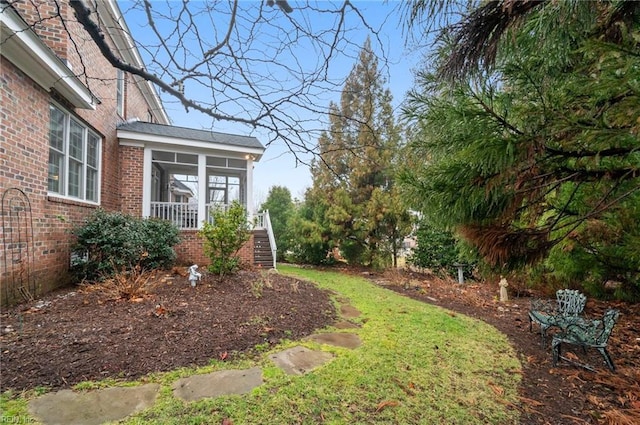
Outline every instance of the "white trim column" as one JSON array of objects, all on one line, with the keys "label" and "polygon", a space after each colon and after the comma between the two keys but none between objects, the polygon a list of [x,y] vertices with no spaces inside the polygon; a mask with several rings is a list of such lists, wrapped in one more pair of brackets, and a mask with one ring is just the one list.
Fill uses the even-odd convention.
[{"label": "white trim column", "polygon": [[151,206],[151,202],[152,174],[151,170],[152,168],[152,152],[151,148],[145,147],[143,157],[143,182],[142,187],[142,217],[146,218],[150,217]]},{"label": "white trim column", "polygon": [[206,160],[207,156],[204,154],[199,154],[198,157],[198,225],[197,223],[198,229],[201,229],[203,224],[208,218],[206,215],[206,199],[208,184],[207,179]]},{"label": "white trim column", "polygon": [[253,200],[253,170],[254,166],[253,157],[254,156],[248,155],[247,161],[246,180],[246,207],[248,216],[250,221],[252,222],[255,215]]}]

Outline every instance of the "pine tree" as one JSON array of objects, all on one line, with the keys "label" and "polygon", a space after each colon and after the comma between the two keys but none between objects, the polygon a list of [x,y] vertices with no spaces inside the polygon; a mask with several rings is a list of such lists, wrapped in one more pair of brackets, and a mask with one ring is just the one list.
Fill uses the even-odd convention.
[{"label": "pine tree", "polygon": [[290,247],[290,221],[294,211],[294,206],[289,189],[282,186],[272,186],[269,191],[266,201],[261,206],[260,210],[268,210],[271,223],[277,248],[277,260],[281,261],[285,259],[285,255]]},{"label": "pine tree", "polygon": [[313,187],[309,190],[316,196],[326,200],[327,209],[324,213],[331,239],[348,261],[352,263],[383,266],[389,264],[399,247],[399,242],[409,231],[409,218],[394,189],[395,164],[400,144],[400,130],[393,114],[391,93],[385,87],[386,81],[378,69],[378,62],[368,39],[361,51],[358,62],[353,68],[345,82],[339,104],[332,103],[329,108],[330,127],[319,137],[320,158],[312,164]]},{"label": "pine tree", "polygon": [[[595,287],[609,279],[621,281],[625,290],[640,293],[640,263],[633,250],[638,247],[637,212],[640,208],[639,130],[640,90],[639,22],[640,8],[630,3],[588,2],[545,2],[543,7],[531,11],[501,48],[491,72],[480,72],[455,81],[443,80],[427,72],[421,74],[406,111],[418,129],[412,142],[411,157],[426,159],[415,163],[404,179],[409,197],[415,201],[414,206],[445,228],[457,230],[476,246],[487,261],[499,267],[544,264],[553,272],[582,285],[590,278]],[[586,273],[575,273],[580,267],[587,267]],[[450,55],[441,54],[446,62]]]}]

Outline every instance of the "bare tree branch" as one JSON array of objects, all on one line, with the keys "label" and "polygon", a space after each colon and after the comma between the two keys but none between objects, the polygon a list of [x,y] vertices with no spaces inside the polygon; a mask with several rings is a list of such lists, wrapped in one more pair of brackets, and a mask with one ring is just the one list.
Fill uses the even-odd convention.
[{"label": "bare tree branch", "polygon": [[330,113],[329,103],[339,95],[349,70],[344,63],[354,63],[364,41],[362,30],[366,31],[382,53],[381,62],[386,67],[386,47],[380,36],[380,29],[367,22],[363,13],[348,0],[337,3],[309,1],[291,6],[287,1],[243,2],[236,0],[224,2],[185,2],[134,0],[123,13],[129,23],[128,28],[145,27],[145,31],[133,31],[138,49],[146,59],[144,67],[124,61],[111,47],[105,36],[108,31],[128,31],[127,26],[105,29],[96,12],[96,2],[68,0],[76,18],[107,60],[115,67],[153,83],[164,93],[163,99],[169,106],[172,99],[188,111],[198,111],[212,118],[212,127],[216,121],[242,124],[268,135],[267,145],[277,141],[286,145],[298,161],[306,164],[309,152],[315,154],[317,138],[326,125]]}]

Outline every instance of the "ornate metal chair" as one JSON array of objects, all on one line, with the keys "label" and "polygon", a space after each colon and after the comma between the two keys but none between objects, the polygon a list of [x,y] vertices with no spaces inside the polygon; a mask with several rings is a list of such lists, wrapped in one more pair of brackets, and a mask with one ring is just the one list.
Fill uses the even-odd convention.
[{"label": "ornate metal chair", "polygon": [[553,366],[555,366],[560,358],[585,368],[593,370],[590,366],[574,362],[561,356],[561,344],[566,343],[581,346],[586,351],[587,348],[594,348],[598,350],[603,357],[606,364],[611,371],[615,371],[615,366],[607,350],[607,346],[608,340],[619,317],[619,311],[614,309],[609,309],[604,314],[602,320],[581,320],[575,323],[569,324],[564,331],[554,336],[552,340]]},{"label": "ornate metal chair", "polygon": [[545,345],[547,330],[552,327],[556,327],[564,329],[570,324],[579,320],[586,304],[587,297],[577,290],[565,289],[561,289],[556,292],[556,304],[554,305],[548,301],[544,300],[536,300],[532,301],[532,306],[529,312],[530,325],[529,330],[532,331],[532,324],[535,323],[539,325],[541,330],[542,345]]}]

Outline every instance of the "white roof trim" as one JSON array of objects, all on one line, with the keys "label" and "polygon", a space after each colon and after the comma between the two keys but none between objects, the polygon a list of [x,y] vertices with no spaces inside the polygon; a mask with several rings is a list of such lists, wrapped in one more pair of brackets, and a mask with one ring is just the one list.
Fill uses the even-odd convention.
[{"label": "white roof trim", "polygon": [[42,87],[49,92],[55,90],[77,108],[96,110],[96,100],[90,91],[61,59],[57,57],[49,47],[45,45],[42,41],[13,9],[4,4],[0,13],[0,34],[1,54]]},{"label": "white roof trim", "polygon": [[[144,69],[145,65],[133,40],[130,31],[124,18],[115,0],[101,1],[96,3],[99,17],[105,24],[105,28],[108,33],[115,44],[118,51],[122,56],[123,60],[138,68]],[[171,124],[170,119],[167,114],[155,87],[152,83],[137,76],[133,79],[139,87],[148,104],[154,109],[154,112],[160,112],[160,124]]]},{"label": "white roof trim", "polygon": [[256,162],[260,160],[264,152],[264,148],[255,148],[200,141],[188,139],[180,139],[169,137],[129,131],[118,129],[117,136],[119,140],[119,144],[123,146],[133,146],[140,147],[141,142],[146,147],[152,145],[170,145],[176,147],[186,148],[188,150],[221,151],[243,155],[250,154]]}]

